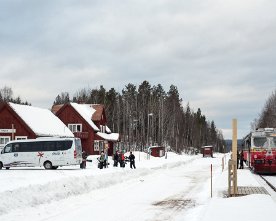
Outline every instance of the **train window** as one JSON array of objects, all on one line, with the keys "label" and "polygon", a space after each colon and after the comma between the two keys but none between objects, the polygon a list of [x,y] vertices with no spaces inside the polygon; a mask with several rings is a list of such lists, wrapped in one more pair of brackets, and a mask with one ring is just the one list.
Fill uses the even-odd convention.
[{"label": "train window", "polygon": [[270,147],[272,148],[276,148],[276,137],[272,137],[268,139],[270,139]]},{"label": "train window", "polygon": [[267,141],[266,137],[255,137],[253,140],[255,148],[256,147],[263,147],[265,142]]}]

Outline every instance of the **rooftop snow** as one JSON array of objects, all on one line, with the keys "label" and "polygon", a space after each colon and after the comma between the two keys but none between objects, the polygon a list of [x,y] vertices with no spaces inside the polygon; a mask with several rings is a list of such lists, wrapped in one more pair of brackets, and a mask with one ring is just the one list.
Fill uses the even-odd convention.
[{"label": "rooftop snow", "polygon": [[10,106],[22,119],[33,131],[37,136],[49,136],[70,137],[74,137],[73,133],[68,129],[64,123],[49,110],[31,106],[15,104],[13,103],[9,103]]},{"label": "rooftop snow", "polygon": [[113,141],[118,141],[119,137],[119,134],[117,133],[113,133],[109,134],[100,132],[97,132],[97,135],[101,137],[106,140]]},{"label": "rooftop snow", "polygon": [[73,108],[82,116],[85,120],[95,131],[99,131],[99,128],[93,123],[92,118],[92,117],[96,110],[93,108],[91,104],[84,104],[70,103]]}]

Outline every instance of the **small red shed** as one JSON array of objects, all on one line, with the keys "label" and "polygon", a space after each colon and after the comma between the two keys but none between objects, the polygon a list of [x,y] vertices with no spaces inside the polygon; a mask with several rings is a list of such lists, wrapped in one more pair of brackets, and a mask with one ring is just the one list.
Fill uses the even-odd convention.
[{"label": "small red shed", "polygon": [[148,148],[150,153],[151,153],[151,156],[157,157],[161,157],[165,156],[165,147],[159,146],[151,146]]},{"label": "small red shed", "polygon": [[209,157],[207,156],[212,157],[213,157],[213,146],[209,145],[210,146],[204,146],[201,148],[201,152],[203,155],[203,157]]}]

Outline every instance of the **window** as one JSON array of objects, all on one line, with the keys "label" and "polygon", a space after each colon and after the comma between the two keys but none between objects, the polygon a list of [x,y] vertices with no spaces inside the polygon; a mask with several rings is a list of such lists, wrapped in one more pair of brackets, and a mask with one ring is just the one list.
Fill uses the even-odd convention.
[{"label": "window", "polygon": [[4,152],[7,153],[13,152],[12,151],[12,145],[10,144],[8,144],[5,148]]},{"label": "window", "polygon": [[74,133],[75,132],[82,132],[82,124],[68,124],[68,128]]},{"label": "window", "polygon": [[254,141],[253,139],[254,145],[256,147],[263,147],[265,142],[267,141],[267,138],[265,137],[254,137]]},{"label": "window", "polygon": [[27,138],[27,136],[15,136],[15,140],[26,140]]},{"label": "window", "polygon": [[1,149],[4,148],[5,144],[9,142],[10,140],[10,136],[0,136],[0,147]]},{"label": "window", "polygon": [[94,151],[99,151],[99,147],[100,141],[99,140],[95,140],[94,143]]}]

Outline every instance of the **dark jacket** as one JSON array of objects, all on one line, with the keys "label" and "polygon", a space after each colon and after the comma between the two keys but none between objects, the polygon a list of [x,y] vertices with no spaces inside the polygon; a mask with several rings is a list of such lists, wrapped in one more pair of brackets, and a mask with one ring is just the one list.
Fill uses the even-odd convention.
[{"label": "dark jacket", "polygon": [[84,150],[82,153],[82,159],[85,160],[86,160],[88,156]]},{"label": "dark jacket", "polygon": [[114,156],[114,161],[119,161],[119,157],[118,153],[115,153]]},{"label": "dark jacket", "polygon": [[130,162],[134,162],[135,158],[136,157],[132,154],[130,154],[129,157]]}]

